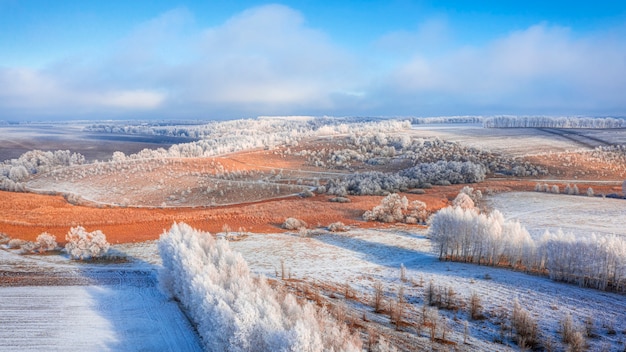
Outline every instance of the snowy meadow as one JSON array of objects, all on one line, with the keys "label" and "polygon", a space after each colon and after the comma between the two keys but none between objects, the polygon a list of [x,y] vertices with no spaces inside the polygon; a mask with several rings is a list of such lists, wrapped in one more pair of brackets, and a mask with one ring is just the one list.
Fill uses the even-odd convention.
[{"label": "snowy meadow", "polygon": [[[622,119],[463,117],[395,120],[297,117],[182,124],[109,122],[82,124],[78,130],[102,141],[136,141],[166,144],[138,150],[112,151],[97,161],[60,142],[58,150],[31,150],[0,163],[1,194],[19,195],[1,218],[0,276],[0,350],[47,350],[294,351],[499,351],[520,350],[573,351],[618,351],[626,348],[626,233],[622,225],[626,207],[621,187],[625,172],[624,128]],[[27,199],[32,194],[55,201],[38,206]],[[141,243],[133,230],[152,240]],[[46,233],[24,235],[42,227]],[[40,125],[32,133],[44,133]],[[20,139],[28,133],[20,127]],[[61,126],[64,131],[78,126]]]}]

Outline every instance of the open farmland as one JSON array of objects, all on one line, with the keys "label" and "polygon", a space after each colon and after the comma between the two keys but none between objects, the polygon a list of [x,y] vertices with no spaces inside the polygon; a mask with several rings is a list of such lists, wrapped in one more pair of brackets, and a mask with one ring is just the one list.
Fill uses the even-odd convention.
[{"label": "open farmland", "polygon": [[[516,300],[537,319],[542,337],[559,341],[559,322],[567,313],[571,314],[581,323],[588,316],[593,317],[599,336],[590,341],[592,351],[608,347],[612,350],[621,350],[626,334],[626,303],[622,295],[605,293],[553,282],[546,278],[505,270],[460,263],[440,262],[432,251],[430,242],[423,231],[399,230],[355,230],[338,234],[326,234],[305,238],[292,234],[255,235],[230,244],[232,248],[242,253],[254,271],[260,272],[270,277],[281,276],[281,260],[287,270],[289,278],[298,282],[311,283],[325,294],[338,298],[331,300],[334,304],[341,304],[346,284],[357,292],[357,298],[345,301],[350,313],[356,316],[367,315],[370,322],[389,324],[388,316],[374,313],[371,307],[375,282],[383,282],[386,300],[393,301],[400,287],[404,287],[404,293],[411,304],[406,313],[407,328],[398,333],[389,328],[384,331],[404,349],[410,350],[412,345],[427,349],[431,348],[426,327],[422,327],[421,335],[414,330],[419,324],[429,282],[445,288],[452,287],[455,293],[455,304],[464,308],[439,311],[445,324],[449,324],[451,345],[468,350],[501,351],[515,349],[515,345],[494,343],[500,334],[502,314],[510,312],[511,302]],[[479,293],[487,319],[475,321],[469,319],[465,311],[471,294]],[[463,323],[468,319],[471,339],[464,343]],[[615,326],[621,333],[612,336],[603,326]],[[407,268],[406,281],[400,280],[401,264]]]},{"label": "open farmland", "polygon": [[[101,230],[113,244],[113,260],[96,264],[70,261],[66,255],[19,255],[20,248],[0,250],[2,311],[9,324],[25,326],[36,341],[50,325],[38,325],[31,315],[20,317],[14,313],[16,304],[27,305],[30,300],[51,302],[36,311],[42,316],[68,318],[62,296],[76,297],[77,322],[92,321],[88,328],[100,331],[93,345],[105,350],[169,349],[169,335],[178,334],[189,351],[199,349],[198,339],[176,304],[158,290],[156,271],[161,266],[154,240],[176,221],[228,238],[232,249],[242,254],[253,273],[270,277],[272,286],[283,287],[303,299],[330,306],[331,311],[366,336],[383,336],[401,350],[423,349],[504,351],[521,349],[513,324],[511,303],[516,300],[537,323],[537,347],[553,344],[556,351],[568,348],[560,335],[560,323],[569,313],[581,330],[593,318],[586,342],[591,350],[621,350],[626,339],[624,295],[552,281],[544,272],[528,273],[501,268],[440,261],[424,220],[366,221],[362,215],[377,206],[389,193],[399,193],[407,204],[422,204],[427,216],[453,204],[466,182],[485,196],[475,200],[483,213],[499,209],[507,219],[519,220],[534,236],[559,229],[579,235],[591,234],[625,236],[619,220],[626,211],[625,200],[602,197],[621,195],[621,181],[626,175],[623,150],[612,146],[623,139],[623,129],[577,132],[607,148],[599,149],[563,135],[570,132],[532,128],[483,128],[475,124],[423,125],[382,121],[371,122],[261,119],[196,127],[163,129],[150,127],[118,129],[106,125],[89,128],[90,133],[118,133],[121,139],[174,133],[198,137],[198,141],[170,147],[112,154],[98,163],[61,153],[52,155],[36,152],[4,164],[4,184],[26,192],[0,191],[0,231],[15,239],[34,241],[42,231],[55,235],[62,245],[70,227],[83,226],[89,231]],[[534,192],[537,183],[564,188],[566,184],[578,186],[581,196]],[[31,346],[9,329],[6,350]],[[385,308],[374,309],[372,305],[376,283],[383,284]],[[160,314],[173,324],[146,330],[144,323]],[[434,286],[448,297],[444,307],[426,298]],[[481,297],[482,317],[472,317],[469,308],[473,294]],[[391,315],[401,290],[404,310],[401,325]],[[66,332],[54,331],[55,345],[65,346]],[[287,217],[303,221],[303,226],[285,230]],[[107,309],[116,300],[126,300],[129,304]],[[595,196],[581,195],[592,186]],[[71,141],[58,147],[73,150]],[[330,232],[333,224],[346,232]],[[88,344],[79,338],[77,346]]]},{"label": "open farmland", "polygon": [[487,198],[486,202],[490,207],[500,210],[507,218],[518,220],[535,236],[540,237],[547,230],[554,232],[560,229],[566,232],[570,232],[577,236],[586,236],[594,233],[603,235],[614,234],[626,237],[626,229],[618,219],[623,219],[626,213],[626,202],[621,199],[614,199],[599,197],[592,197],[557,194],[522,192],[513,192],[509,193],[503,193]]},{"label": "open farmland", "polygon": [[174,144],[189,142],[195,140],[191,138],[170,136],[114,134],[85,130],[85,126],[89,126],[90,122],[73,122],[71,123],[31,123],[24,125],[0,125],[0,133],[3,137],[0,149],[0,160],[5,160],[15,158],[28,151],[36,149],[47,150],[69,149],[82,154],[89,160],[108,160],[116,150],[126,153],[135,153],[145,148],[151,148],[168,147]]},{"label": "open farmland", "polygon": [[174,302],[169,300],[159,291],[154,270],[149,264],[139,261],[114,265],[79,265],[55,256],[23,257],[16,253],[0,250],[0,326],[0,351],[83,351],[87,350],[138,351],[154,350],[165,351],[200,351],[199,341],[187,319]]},{"label": "open farmland", "polygon": [[446,124],[442,125],[418,125],[414,127],[415,135],[421,137],[435,137],[451,141],[478,148],[487,149],[517,156],[523,156],[544,153],[548,151],[557,152],[580,149],[582,146],[572,141],[544,131],[539,129],[531,128],[484,128],[479,124]]}]

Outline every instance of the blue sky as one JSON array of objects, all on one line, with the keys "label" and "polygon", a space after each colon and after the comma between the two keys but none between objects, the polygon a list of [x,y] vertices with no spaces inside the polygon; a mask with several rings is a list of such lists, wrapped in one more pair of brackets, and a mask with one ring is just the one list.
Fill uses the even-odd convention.
[{"label": "blue sky", "polygon": [[327,1],[288,1],[277,3],[254,1],[73,1],[0,0],[0,120],[117,118],[194,119],[242,118],[263,115],[409,116],[520,114],[626,116],[626,6],[623,1]]}]

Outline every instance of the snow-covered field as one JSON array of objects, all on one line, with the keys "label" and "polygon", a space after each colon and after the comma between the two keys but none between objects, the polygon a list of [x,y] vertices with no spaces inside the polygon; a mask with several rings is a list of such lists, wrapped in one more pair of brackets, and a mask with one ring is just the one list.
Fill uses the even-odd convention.
[{"label": "snow-covered field", "polygon": [[[502,328],[500,324],[510,318],[513,302],[518,301],[537,322],[541,341],[552,341],[558,351],[567,349],[561,342],[559,322],[570,313],[582,331],[586,319],[591,332],[587,342],[591,351],[618,351],[626,348],[626,296],[555,282],[546,277],[497,268],[439,261],[425,230],[416,226],[382,229],[355,229],[340,233],[317,231],[297,233],[250,234],[230,243],[231,248],[241,253],[253,272],[280,279],[285,274],[297,283],[337,289],[328,299],[342,301],[341,287],[348,285],[355,290],[357,299],[346,299],[345,304],[364,326],[375,322],[385,328],[392,341],[409,341],[412,349],[499,351],[517,350],[510,327]],[[114,246],[114,250],[129,256],[129,262],[98,264],[75,263],[63,255],[22,256],[13,251],[0,249],[0,351],[103,351],[195,351],[201,349],[199,338],[178,305],[158,289],[156,270],[160,264],[155,241]],[[484,200],[490,208],[500,210],[506,218],[519,220],[535,237],[547,230],[555,232],[559,229],[581,236],[593,233],[625,236],[626,200],[549,194],[536,192],[488,195]],[[421,125],[403,133],[419,137],[435,137],[515,156],[580,149],[582,144],[557,134],[535,129],[486,129],[478,125]],[[437,310],[441,318],[438,337],[448,328],[444,345],[430,340],[426,327],[419,328],[429,282],[446,290],[452,288],[459,311]],[[127,189],[103,182],[97,191],[91,179],[82,183],[68,177],[60,190],[77,191],[84,195],[104,193],[112,198],[99,201],[128,203],[119,197],[148,197],[149,190],[132,185],[127,174],[124,179],[113,179],[113,183],[126,183]],[[407,305],[406,324],[401,332],[394,332],[387,315],[375,312],[370,303],[376,282],[382,282],[388,302],[395,299],[402,285]],[[190,175],[188,184],[199,185],[196,194],[204,201],[211,198],[208,188],[219,192],[226,181],[201,184],[198,176]],[[146,179],[155,195],[155,207],[167,201],[182,203],[173,193],[154,186],[158,182]],[[468,302],[473,293],[480,296],[485,320],[471,320],[468,315]],[[623,135],[605,136],[602,130],[589,135],[602,140],[626,140]],[[182,181],[177,174],[160,183],[180,186]],[[256,185],[246,180],[242,188],[233,188],[231,193],[239,196],[242,189]],[[49,181],[41,178],[30,183],[45,189]],[[407,280],[400,280],[401,265],[405,267]],[[135,177],[145,182],[145,174]]]},{"label": "snow-covered field", "polygon": [[522,156],[543,153],[548,151],[557,152],[571,151],[581,149],[581,145],[574,142],[534,128],[483,128],[481,124],[444,124],[440,125],[416,125],[412,127],[412,134],[418,137],[427,138],[432,138],[436,137],[441,139],[460,143],[467,146],[488,150],[514,156]]},{"label": "snow-covered field", "polygon": [[623,221],[626,217],[626,200],[597,197],[576,196],[535,192],[512,192],[493,195],[485,198],[485,202],[489,207],[500,210],[507,219],[516,219],[529,230],[532,235],[540,236],[547,230],[553,233],[561,229],[565,232],[571,232],[576,235],[605,234],[614,234],[626,237],[626,228]]},{"label": "snow-covered field", "polygon": [[[474,291],[479,294],[489,319],[482,321],[469,320],[470,338],[467,345],[463,345],[463,321],[468,320],[467,313],[440,312],[454,332],[449,339],[468,350],[491,351],[517,349],[511,342],[501,344],[492,342],[500,335],[497,317],[505,312],[509,314],[515,299],[537,319],[542,338],[550,337],[558,346],[560,340],[559,323],[568,312],[581,326],[584,318],[591,317],[598,337],[589,341],[592,351],[607,347],[611,350],[623,349],[626,336],[626,299],[621,295],[602,292],[554,282],[549,279],[508,270],[460,263],[440,262],[430,248],[430,242],[424,233],[399,230],[353,230],[343,234],[326,234],[313,237],[303,237],[288,234],[252,235],[240,241],[231,243],[232,248],[241,252],[253,271],[259,272],[271,277],[281,274],[281,259],[285,264],[286,269],[295,278],[338,286],[348,283],[360,296],[373,294],[373,283],[378,280],[384,284],[388,297],[392,300],[400,284],[400,264],[406,265],[408,277],[411,283],[405,284],[405,292],[413,321],[419,320],[419,312],[424,303],[424,290],[431,279],[437,287],[452,287],[460,300],[467,302]],[[422,347],[429,346],[425,333],[413,342]],[[608,334],[607,326],[616,328],[617,334]],[[359,307],[355,309],[364,309],[372,315],[372,307]]]},{"label": "snow-covered field", "polygon": [[154,271],[149,264],[137,261],[125,264],[101,265],[84,265],[73,263],[60,256],[35,256],[25,257],[0,249],[0,275],[11,276],[10,272],[18,272],[20,276],[29,278],[14,286],[0,286],[0,351],[201,351],[198,338],[189,322],[176,304],[159,291]]},{"label": "snow-covered field", "polygon": [[[591,350],[623,350],[626,339],[626,300],[623,296],[551,281],[547,278],[497,268],[439,261],[424,230],[399,228],[395,229],[354,229],[344,233],[324,233],[305,237],[298,234],[251,234],[229,244],[242,254],[253,272],[261,273],[271,278],[281,276],[281,260],[291,278],[329,287],[340,287],[348,283],[356,292],[358,300],[348,300],[345,305],[359,316],[367,315],[369,323],[376,322],[388,327],[386,333],[402,335],[413,347],[432,348],[426,327],[417,332],[412,324],[402,333],[392,332],[387,315],[375,313],[370,305],[374,282],[382,281],[388,301],[395,299],[398,289],[402,284],[408,305],[406,320],[414,325],[420,320],[426,289],[431,279],[435,286],[454,289],[461,310],[457,312],[440,309],[441,323],[448,327],[447,340],[453,342],[460,350],[499,351],[517,350],[508,330],[502,333],[499,324],[503,316],[511,314],[512,304],[516,299],[537,320],[542,340],[551,339],[560,350],[565,348],[560,341],[559,322],[569,313],[581,327],[585,318],[591,318],[595,337],[588,340]],[[84,264],[73,262],[62,256],[22,256],[10,251],[0,250],[0,272],[6,276],[8,272],[25,273],[41,280],[52,280],[49,285],[0,287],[0,326],[9,328],[0,329],[0,350],[99,350],[113,351],[152,350],[188,351],[199,350],[198,339],[190,325],[175,303],[167,299],[158,289],[154,270],[159,261],[155,242],[114,246],[116,250],[132,258],[131,262],[116,264]],[[486,320],[472,320],[468,318],[467,303],[473,292],[481,297]],[[400,280],[400,264],[407,268],[407,283]],[[468,320],[468,338],[464,344],[464,322]],[[55,283],[56,277],[70,285]],[[504,343],[495,342],[503,333]],[[537,194],[546,197],[566,197]]]}]

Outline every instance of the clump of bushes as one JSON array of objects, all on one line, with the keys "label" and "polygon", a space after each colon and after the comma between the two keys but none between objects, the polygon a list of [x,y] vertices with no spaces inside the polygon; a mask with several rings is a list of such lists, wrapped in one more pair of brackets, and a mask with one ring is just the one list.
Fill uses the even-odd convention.
[{"label": "clump of bushes", "polygon": [[393,193],[382,199],[381,204],[375,207],[371,210],[366,211],[363,215],[363,219],[367,221],[376,221],[392,223],[393,222],[401,222],[413,224],[425,222],[428,216],[426,208],[426,204],[420,201],[415,201],[409,202],[405,196],[401,197],[397,193]]},{"label": "clump of bushes", "polygon": [[43,252],[55,250],[57,247],[56,237],[46,232],[39,234],[36,240],[39,252]]},{"label": "clump of bushes", "polygon": [[7,243],[7,247],[10,249],[14,249],[21,248],[21,246],[28,242],[21,239],[10,239]]},{"label": "clump of bushes", "polygon": [[72,259],[78,259],[82,260],[101,257],[107,253],[111,245],[107,242],[105,234],[98,230],[89,233],[81,225],[70,229],[65,238],[67,242],[65,249]]},{"label": "clump of bushes", "polygon": [[[557,185],[550,186],[547,184],[536,183],[535,187],[535,191],[540,192],[544,192],[558,194],[560,193],[560,187]],[[578,186],[575,183],[574,185],[566,184],[564,187],[563,194],[572,195],[579,195],[580,193]],[[593,190],[589,187],[586,194],[589,196],[593,196]]]},{"label": "clump of bushes", "polygon": [[326,187],[327,193],[341,196],[350,195],[386,195],[390,193],[404,192],[414,188],[427,188],[433,184],[446,185],[481,182],[485,178],[486,170],[482,165],[471,162],[445,161],[440,161],[432,163],[420,163],[413,167],[403,170],[398,173],[369,172],[352,174],[340,180],[330,180]]},{"label": "clump of bushes", "polygon": [[56,250],[58,246],[57,247],[56,237],[46,232],[42,232],[37,238],[35,242],[23,241],[23,243],[19,246],[22,253],[42,253],[50,251]]},{"label": "clump of bushes", "polygon": [[349,227],[344,224],[341,222],[335,222],[328,225],[328,230],[331,232],[344,232],[349,230]]},{"label": "clump of bushes", "polygon": [[286,219],[284,223],[282,225],[283,228],[289,230],[296,230],[305,229],[308,225],[305,221],[295,218],[291,217]]}]

